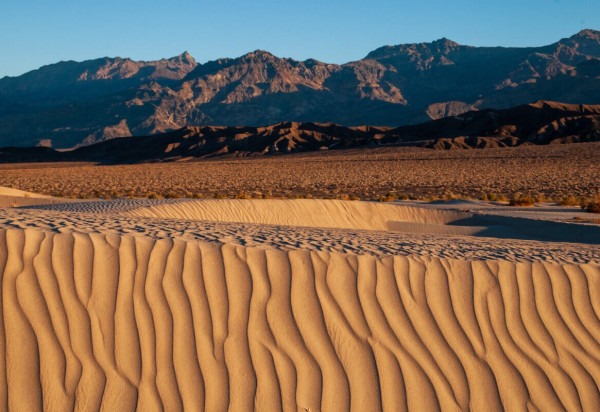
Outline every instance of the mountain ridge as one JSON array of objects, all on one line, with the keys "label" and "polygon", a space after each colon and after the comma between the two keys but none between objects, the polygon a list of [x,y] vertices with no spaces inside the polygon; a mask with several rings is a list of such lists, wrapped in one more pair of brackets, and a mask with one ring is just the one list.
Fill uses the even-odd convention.
[{"label": "mountain ridge", "polygon": [[128,58],[103,58],[78,62],[55,63],[19,76],[0,79],[0,145],[28,146],[42,144],[58,148],[74,147],[119,137],[163,133],[189,125],[241,125],[256,126],[284,121],[309,122],[331,122],[348,125],[377,124],[396,127],[459,114],[469,110],[511,107],[541,99],[574,103],[600,104],[600,31],[587,29],[546,46],[517,48],[464,46],[445,38],[426,43],[403,44],[376,48],[362,59],[340,65],[309,59],[280,58],[267,51],[256,50],[235,58],[223,58],[199,64],[187,51],[172,58],[153,61],[135,61]]},{"label": "mountain ridge", "polygon": [[361,126],[349,127],[332,123],[294,122],[287,121],[265,126],[190,126],[160,134],[130,138],[112,139],[67,151],[58,151],[45,147],[21,148],[10,147],[0,148],[0,162],[63,161],[89,161],[103,163],[128,163],[189,160],[196,158],[220,156],[240,157],[367,147],[402,146],[412,146],[434,149],[472,149],[494,147],[512,147],[527,144],[536,145],[600,141],[600,105],[580,105],[543,101],[538,101],[531,104],[500,110],[487,109],[444,118],[412,126],[391,127]]}]

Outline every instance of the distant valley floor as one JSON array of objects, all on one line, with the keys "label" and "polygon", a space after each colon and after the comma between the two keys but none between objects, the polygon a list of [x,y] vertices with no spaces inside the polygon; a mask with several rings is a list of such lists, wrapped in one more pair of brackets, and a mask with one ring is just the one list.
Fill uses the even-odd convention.
[{"label": "distant valley floor", "polygon": [[566,196],[587,197],[600,193],[600,143],[581,143],[579,144],[535,146],[465,151],[443,151],[415,148],[389,148],[345,150],[248,158],[223,158],[165,163],[151,163],[131,165],[99,166],[92,163],[48,163],[0,164],[0,185],[43,194],[77,198],[113,198],[117,197],[168,198],[186,197],[249,198],[279,197],[292,198],[310,197],[325,198],[388,200],[405,198],[426,199],[459,197],[468,198],[511,196],[518,193],[545,198],[559,199]]}]

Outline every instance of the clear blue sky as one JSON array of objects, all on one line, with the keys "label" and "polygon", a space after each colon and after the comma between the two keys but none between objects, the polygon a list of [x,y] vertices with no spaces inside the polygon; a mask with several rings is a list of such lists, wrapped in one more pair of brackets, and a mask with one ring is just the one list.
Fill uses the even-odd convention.
[{"label": "clear blue sky", "polygon": [[480,46],[537,46],[549,44],[575,33],[584,28],[600,29],[600,0],[295,0],[228,0],[212,1],[194,0],[2,0],[0,7],[0,77],[18,75],[41,66],[63,60],[83,60],[106,56],[130,57],[136,60],[150,60],[177,55],[187,50],[201,63],[221,57],[236,57],[256,49],[267,50],[281,57],[290,57],[300,60],[312,57],[325,62],[342,63],[362,58],[370,51],[383,45],[430,41],[443,37],[465,44]]}]

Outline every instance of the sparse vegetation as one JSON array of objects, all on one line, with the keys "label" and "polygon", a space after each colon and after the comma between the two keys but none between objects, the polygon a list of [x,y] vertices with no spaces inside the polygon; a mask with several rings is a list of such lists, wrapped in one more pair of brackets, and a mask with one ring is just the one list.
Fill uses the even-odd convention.
[{"label": "sparse vegetation", "polygon": [[378,201],[383,202],[391,202],[396,200],[397,198],[395,194],[393,193],[388,193],[384,195],[383,195],[378,198]]},{"label": "sparse vegetation", "polygon": [[236,193],[234,197],[234,199],[251,199],[252,197],[251,195],[243,191],[239,191],[241,192]]},{"label": "sparse vegetation", "polygon": [[489,149],[473,151],[439,151],[411,148],[388,148],[322,152],[309,154],[237,159],[224,158],[200,161],[109,166],[67,163],[37,164],[0,164],[0,185],[38,193],[75,198],[104,198],[125,197],[148,198],[153,194],[158,198],[190,197],[195,198],[232,198],[242,195],[254,198],[355,198],[377,201],[440,199],[480,199],[490,201],[508,201],[507,195],[526,193],[536,201],[554,199],[564,204],[575,205],[577,199],[588,198],[600,191],[600,143],[585,144],[585,151],[580,144],[548,146],[525,146],[509,150],[501,149]]},{"label": "sparse vegetation", "polygon": [[510,206],[514,206],[523,207],[532,206],[536,203],[536,199],[530,196],[518,194],[517,193],[514,197],[509,200],[509,204]]},{"label": "sparse vegetation", "polygon": [[583,203],[582,208],[583,209],[588,212],[593,213],[600,213],[600,194],[597,195],[587,200]]},{"label": "sparse vegetation", "polygon": [[558,202],[559,205],[566,206],[582,206],[585,201],[583,198],[574,196],[563,196]]}]

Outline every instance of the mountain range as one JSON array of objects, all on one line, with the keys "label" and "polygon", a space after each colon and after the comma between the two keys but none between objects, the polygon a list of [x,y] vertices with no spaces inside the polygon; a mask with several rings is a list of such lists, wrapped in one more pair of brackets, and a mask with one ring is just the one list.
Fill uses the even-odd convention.
[{"label": "mountain range", "polygon": [[226,156],[240,157],[273,154],[370,147],[401,146],[413,146],[437,149],[461,149],[517,146],[527,144],[549,144],[600,141],[600,105],[579,105],[542,101],[503,110],[485,109],[430,121],[419,125],[403,126],[397,128],[365,126],[348,127],[331,123],[295,122],[281,122],[267,126],[204,126],[186,127],[170,132],[132,138],[117,138],[69,150],[60,151],[46,147],[14,147],[0,148],[0,162],[24,162],[87,161],[110,164],[190,160],[203,157]]},{"label": "mountain range", "polygon": [[461,45],[445,38],[428,43],[385,46],[371,52],[363,59],[341,65],[325,63],[311,59],[304,61],[277,57],[265,51],[258,50],[237,58],[225,58],[200,64],[187,52],[173,58],[146,62],[122,58],[104,58],[81,62],[68,61],[45,66],[17,77],[0,78],[0,146],[44,146],[56,148],[69,148],[89,145],[118,137],[153,135],[196,126],[263,127],[281,122],[310,123],[335,123],[350,126],[373,125],[372,130],[381,130],[455,116],[475,110],[509,108],[541,99],[569,103],[600,104],[600,31],[584,30],[573,36],[544,47],[476,47]]}]

